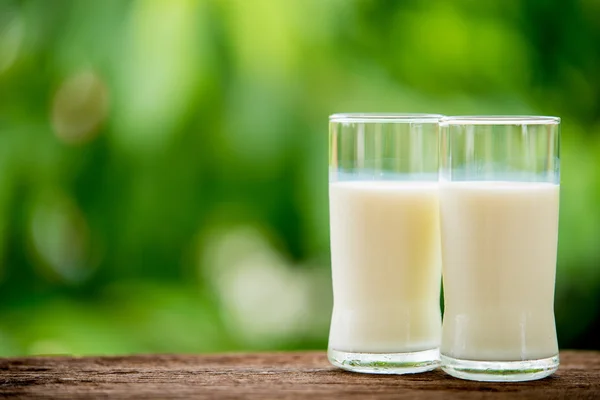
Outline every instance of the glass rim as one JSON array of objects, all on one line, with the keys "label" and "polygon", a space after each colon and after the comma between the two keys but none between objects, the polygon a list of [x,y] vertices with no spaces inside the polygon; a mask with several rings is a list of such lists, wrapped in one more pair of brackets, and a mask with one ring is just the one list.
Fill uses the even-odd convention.
[{"label": "glass rim", "polygon": [[445,116],[441,118],[440,123],[444,125],[555,125],[560,124],[561,120],[559,117],[551,116],[538,116],[516,115],[479,115],[467,116]]},{"label": "glass rim", "polygon": [[401,123],[437,123],[442,119],[443,115],[439,114],[415,113],[336,113],[329,116],[329,121],[339,123],[392,123],[396,122]]}]

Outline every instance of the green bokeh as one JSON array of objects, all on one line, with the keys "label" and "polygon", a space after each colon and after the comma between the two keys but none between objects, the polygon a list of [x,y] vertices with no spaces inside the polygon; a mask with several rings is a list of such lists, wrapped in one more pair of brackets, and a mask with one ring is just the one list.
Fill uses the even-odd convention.
[{"label": "green bokeh", "polygon": [[325,348],[331,304],[329,269],[327,190],[327,116],[335,112],[384,111],[459,114],[538,114],[562,116],[562,190],[556,309],[560,347],[600,349],[600,48],[600,2],[590,0],[553,2],[528,0],[489,1],[247,0],[34,1],[0,0],[0,354],[118,354],[146,352],[197,352]]}]

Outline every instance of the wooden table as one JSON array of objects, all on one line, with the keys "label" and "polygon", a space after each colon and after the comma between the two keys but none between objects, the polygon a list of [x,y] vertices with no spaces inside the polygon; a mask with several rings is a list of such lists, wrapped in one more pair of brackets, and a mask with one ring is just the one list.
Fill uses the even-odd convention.
[{"label": "wooden table", "polygon": [[563,351],[561,355],[561,366],[555,375],[544,380],[524,383],[483,383],[457,380],[439,371],[421,374],[399,376],[367,375],[344,372],[329,365],[324,352],[206,355],[159,355],[112,357],[44,357],[0,359],[0,397],[55,398],[83,398],[98,397],[115,399],[146,397],[150,398],[253,399],[293,399],[297,398],[324,399],[368,398],[378,399],[405,398],[415,399],[482,398],[541,399],[565,398],[570,399],[600,399],[600,352],[585,352]]}]

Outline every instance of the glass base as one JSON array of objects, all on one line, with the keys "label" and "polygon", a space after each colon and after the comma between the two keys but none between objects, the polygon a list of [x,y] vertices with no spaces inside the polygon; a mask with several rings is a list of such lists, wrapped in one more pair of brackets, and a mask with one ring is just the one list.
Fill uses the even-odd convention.
[{"label": "glass base", "polygon": [[348,371],[354,372],[376,374],[408,374],[424,372],[433,370],[440,365],[439,356],[439,348],[418,352],[400,353],[354,353],[328,349],[328,359],[333,365]]},{"label": "glass base", "polygon": [[559,359],[558,355],[548,358],[535,360],[521,361],[477,361],[456,359],[447,356],[441,355],[441,366],[442,370],[454,377],[467,380],[493,382],[515,382],[536,380],[544,378],[552,374],[558,369],[559,363]]}]

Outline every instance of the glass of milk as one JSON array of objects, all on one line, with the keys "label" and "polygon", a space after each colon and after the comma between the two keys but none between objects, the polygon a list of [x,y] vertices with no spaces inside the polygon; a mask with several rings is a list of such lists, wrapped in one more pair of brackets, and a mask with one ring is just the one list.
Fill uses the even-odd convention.
[{"label": "glass of milk", "polygon": [[415,373],[431,370],[439,366],[439,348],[441,337],[440,289],[441,283],[441,257],[439,224],[438,163],[439,115],[369,114],[335,114],[330,117],[329,148],[329,184],[331,252],[334,303],[327,355],[331,363],[346,370],[365,373],[396,374]]},{"label": "glass of milk", "polygon": [[559,362],[557,340],[553,307],[558,233],[559,199],[559,140],[560,118],[550,117],[492,116],[488,117],[446,117],[441,120],[440,158],[440,209],[442,244],[444,307],[441,352],[442,369],[454,377],[482,381],[523,381],[540,379],[556,372]]}]

